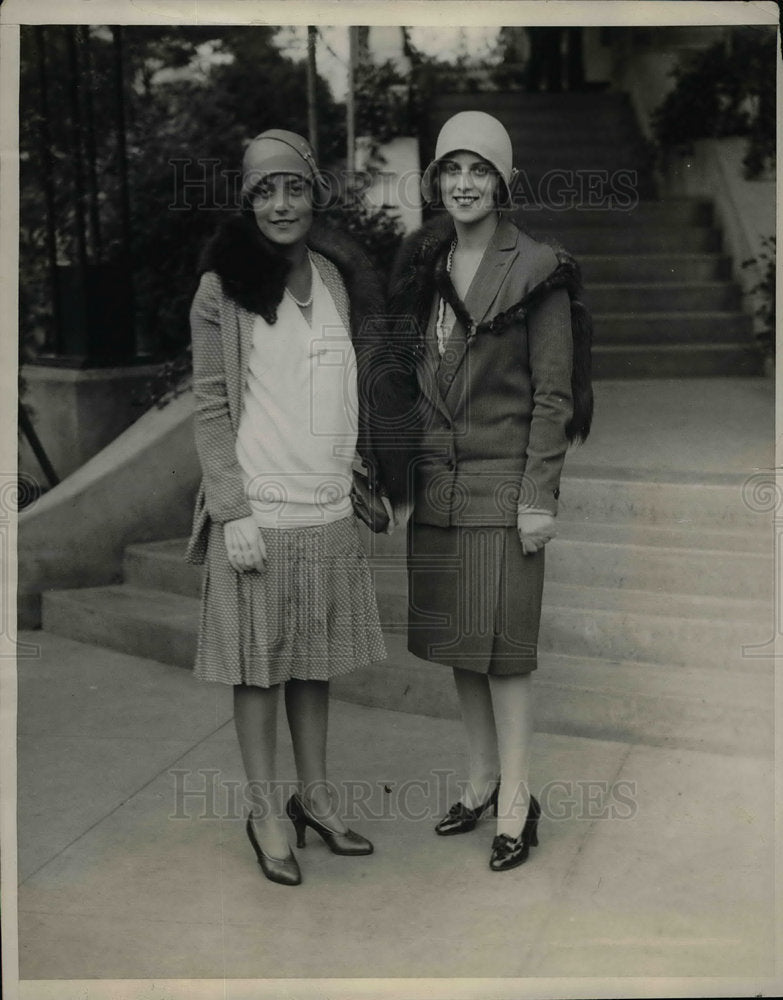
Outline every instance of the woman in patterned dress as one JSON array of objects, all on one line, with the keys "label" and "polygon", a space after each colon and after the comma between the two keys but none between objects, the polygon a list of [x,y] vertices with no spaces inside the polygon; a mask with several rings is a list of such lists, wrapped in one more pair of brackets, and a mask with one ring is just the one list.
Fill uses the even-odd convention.
[{"label": "woman in patterned dress", "polygon": [[[196,438],[203,474],[188,553],[189,561],[206,563],[195,676],[233,685],[235,721],[251,807],[245,828],[264,874],[273,881],[297,885],[302,878],[286,834],[284,812],[292,821],[301,847],[307,825],[319,833],[334,854],[371,854],[373,844],[344,825],[325,774],[329,679],[386,657],[373,589],[352,506],[353,472],[359,457],[372,476],[367,386],[376,350],[366,320],[383,310],[380,289],[364,255],[350,240],[330,229],[313,227],[314,207],[326,189],[307,141],[287,130],[268,130],[249,143],[243,160],[242,213],[225,223],[204,251],[200,284],[191,308]],[[276,711],[282,686],[299,782],[288,801],[276,773]]]}]

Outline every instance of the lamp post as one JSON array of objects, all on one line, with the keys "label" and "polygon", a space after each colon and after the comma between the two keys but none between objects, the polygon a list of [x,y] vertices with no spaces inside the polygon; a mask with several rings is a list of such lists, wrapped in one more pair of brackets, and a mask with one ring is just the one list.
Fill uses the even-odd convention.
[{"label": "lamp post", "polygon": [[346,119],[347,147],[346,164],[348,177],[352,179],[355,171],[356,123],[355,98],[355,76],[358,59],[358,27],[350,26],[348,30],[349,51],[348,72],[348,84],[346,96]]},{"label": "lamp post", "polygon": [[319,162],[317,113],[316,102],[316,78],[317,74],[316,55],[317,27],[312,25],[307,27],[307,86],[308,120],[308,137],[316,162]]}]

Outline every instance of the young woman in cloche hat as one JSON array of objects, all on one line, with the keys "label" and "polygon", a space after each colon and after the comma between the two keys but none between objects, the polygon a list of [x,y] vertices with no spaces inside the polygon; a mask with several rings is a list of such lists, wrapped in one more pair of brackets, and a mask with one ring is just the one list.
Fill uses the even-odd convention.
[{"label": "young woman in cloche hat", "polygon": [[[357,529],[352,500],[357,452],[372,479],[374,472],[368,405],[376,348],[367,319],[383,311],[381,290],[362,251],[331,228],[313,226],[314,210],[329,191],[307,141],[293,132],[272,128],[248,144],[242,166],[242,212],[224,223],[206,248],[191,313],[196,440],[203,473],[188,552],[189,561],[206,564],[195,676],[232,686],[236,727],[251,807],[245,828],[262,870],[269,880],[293,886],[301,881],[300,869],[288,842],[285,814],[292,820],[300,848],[309,826],[336,855],[370,855],[371,841],[345,827],[325,776],[329,679],[386,657],[368,565]],[[288,800],[276,771],[276,712],[282,687],[299,782]]]},{"label": "young woman in cloche hat", "polygon": [[434,828],[442,837],[470,832],[488,809],[498,817],[488,865],[499,872],[521,865],[536,844],[540,805],[528,788],[533,721],[531,680],[536,666],[546,545],[555,534],[561,470],[569,441],[587,437],[592,411],[589,317],[574,302],[579,288],[578,268],[570,255],[532,238],[512,219],[512,143],[502,123],[484,112],[466,111],[450,117],[439,133],[434,157],[421,178],[422,197],[445,212],[405,241],[392,275],[390,307],[399,335],[389,349],[397,370],[407,365],[412,389],[408,437],[411,516],[408,531],[409,649],[423,659],[452,667],[468,743],[469,768],[463,794]]}]

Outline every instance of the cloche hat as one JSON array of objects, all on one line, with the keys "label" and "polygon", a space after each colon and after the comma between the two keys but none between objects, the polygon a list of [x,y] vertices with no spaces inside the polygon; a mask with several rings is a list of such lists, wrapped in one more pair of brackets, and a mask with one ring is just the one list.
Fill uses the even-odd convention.
[{"label": "cloche hat", "polygon": [[322,199],[329,195],[328,185],[318,169],[311,146],[303,137],[291,131],[280,129],[271,129],[258,134],[248,145],[243,156],[242,169],[242,185],[241,192],[243,197],[249,195],[262,179],[273,174],[286,173],[296,174],[310,181],[313,187],[314,194]]},{"label": "cloche hat", "polygon": [[423,198],[430,203],[437,198],[436,180],[439,169],[439,161],[451,153],[461,150],[466,150],[477,154],[490,163],[498,173],[501,183],[503,204],[511,204],[510,184],[516,172],[512,165],[513,155],[511,140],[504,126],[493,116],[481,111],[464,111],[454,115],[443,125],[438,136],[434,158],[427,167],[421,179],[421,190]]}]

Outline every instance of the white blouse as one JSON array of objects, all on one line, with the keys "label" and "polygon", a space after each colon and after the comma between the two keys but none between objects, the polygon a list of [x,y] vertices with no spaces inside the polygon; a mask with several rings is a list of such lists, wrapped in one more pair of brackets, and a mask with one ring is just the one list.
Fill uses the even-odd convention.
[{"label": "white blouse", "polygon": [[261,316],[256,317],[236,449],[250,506],[257,524],[262,527],[291,528],[318,525],[334,521],[352,514],[350,494],[358,428],[358,400],[355,352],[333,300],[316,267],[312,266],[312,317],[310,325],[291,297],[285,294],[278,308],[277,322],[270,326]]}]

